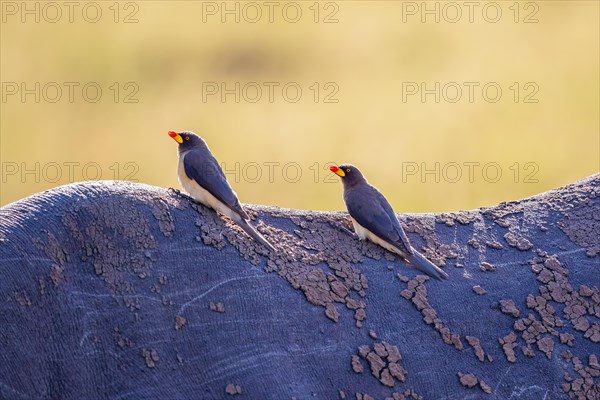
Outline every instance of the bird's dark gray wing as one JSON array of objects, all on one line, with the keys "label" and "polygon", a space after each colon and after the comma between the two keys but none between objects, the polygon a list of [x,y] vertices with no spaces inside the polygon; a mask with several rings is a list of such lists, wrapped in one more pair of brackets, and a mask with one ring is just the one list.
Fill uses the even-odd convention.
[{"label": "bird's dark gray wing", "polygon": [[370,231],[382,239],[396,246],[408,254],[412,254],[413,250],[400,224],[391,207],[383,195],[373,187],[369,185],[361,185],[363,186],[348,190],[344,197],[349,214],[362,226]]},{"label": "bird's dark gray wing", "polygon": [[413,253],[413,249],[408,238],[394,212],[391,206],[387,200],[382,193],[377,190],[378,189],[372,188],[376,191],[379,202],[392,221],[395,229],[400,238],[400,240],[404,246],[408,251],[409,255]]},{"label": "bird's dark gray wing", "polygon": [[243,210],[235,193],[227,181],[225,176],[221,168],[215,158],[211,154],[207,154],[202,150],[193,149],[184,154],[183,164],[185,172],[189,178],[194,180],[216,198],[241,216],[245,220],[249,219],[248,215]]}]

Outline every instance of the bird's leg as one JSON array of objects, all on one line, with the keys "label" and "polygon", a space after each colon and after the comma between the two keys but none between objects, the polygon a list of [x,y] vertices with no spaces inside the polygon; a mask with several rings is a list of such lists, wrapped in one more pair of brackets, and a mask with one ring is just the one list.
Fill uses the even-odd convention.
[{"label": "bird's leg", "polygon": [[185,198],[194,203],[198,204],[202,204],[194,199],[194,198],[184,193],[177,189],[173,188],[169,188],[166,190],[170,191],[179,196]]},{"label": "bird's leg", "polygon": [[347,228],[342,226],[341,228],[343,232],[344,232],[351,236],[352,238],[357,239],[358,237],[355,232],[352,231]]}]

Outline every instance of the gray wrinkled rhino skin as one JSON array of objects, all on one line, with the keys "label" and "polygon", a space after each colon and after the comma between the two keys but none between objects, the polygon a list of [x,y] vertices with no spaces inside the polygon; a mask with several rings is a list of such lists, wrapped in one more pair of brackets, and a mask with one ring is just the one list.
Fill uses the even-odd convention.
[{"label": "gray wrinkled rhino skin", "polygon": [[124,182],[88,182],[55,188],[0,208],[0,399],[364,399],[517,399],[600,398],[598,354],[600,338],[600,199],[600,174],[571,185],[524,200],[475,211],[433,215],[403,215],[399,216],[413,245],[451,276],[447,282],[429,280],[392,255],[370,243],[359,242],[341,228],[351,226],[346,213],[304,212],[246,205],[259,230],[278,250],[271,255],[232,223],[170,190]]}]

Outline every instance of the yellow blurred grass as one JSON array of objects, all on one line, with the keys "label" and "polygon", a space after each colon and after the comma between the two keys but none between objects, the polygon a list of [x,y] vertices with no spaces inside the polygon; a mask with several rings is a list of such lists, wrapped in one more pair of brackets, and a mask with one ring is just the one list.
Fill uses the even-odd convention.
[{"label": "yellow blurred grass", "polygon": [[[434,212],[473,208],[532,195],[593,174],[599,170],[599,39],[598,2],[539,2],[538,24],[515,24],[508,13],[499,23],[421,23],[416,19],[401,23],[401,2],[339,2],[338,24],[316,24],[307,18],[298,23],[221,23],[217,18],[201,23],[201,2],[139,2],[139,23],[127,25],[104,20],[98,23],[19,24],[10,20],[1,26],[1,82],[98,82],[105,92],[98,103],[60,101],[56,103],[9,100],[0,104],[0,153],[2,165],[64,162],[99,163],[103,179],[125,178],[124,163],[134,163],[139,169],[134,177],[141,182],[166,187],[177,187],[175,143],[166,135],[166,130],[193,130],[205,137],[218,159],[231,169],[236,163],[253,178],[256,163],[262,168],[262,179],[252,182],[227,174],[243,202],[304,209],[343,209],[339,184],[324,182],[328,171],[320,169],[316,183],[314,166],[324,167],[327,162],[351,162],[361,167],[368,179],[386,194],[398,212]],[[498,82],[504,93],[498,104],[485,102],[477,91],[475,102],[421,102],[416,95],[402,102],[402,82],[428,83]],[[203,102],[202,85],[207,82],[226,83],[227,87],[252,82],[298,83],[304,92],[297,104],[285,101],[277,89],[275,101],[234,102],[231,95],[223,104],[216,95]],[[463,178],[453,183],[441,176],[402,176],[407,165],[444,166],[468,162],[500,165],[503,179],[488,183],[479,170],[471,184],[462,169]],[[4,177],[0,192],[0,205],[69,181],[64,167],[60,182],[35,182],[35,175]],[[136,104],[114,103],[108,87],[114,82],[133,82],[140,87]],[[512,102],[511,83],[535,82],[539,86],[538,103]],[[339,86],[338,103],[313,102],[311,84],[318,82],[322,99],[327,81]],[[302,178],[296,183],[282,177],[282,167],[293,162],[302,168]],[[524,183],[525,162],[537,165],[536,183]],[[267,163],[277,163],[273,182],[269,182]],[[513,168],[517,162],[521,170],[516,183]],[[119,175],[109,168],[119,162]]]}]

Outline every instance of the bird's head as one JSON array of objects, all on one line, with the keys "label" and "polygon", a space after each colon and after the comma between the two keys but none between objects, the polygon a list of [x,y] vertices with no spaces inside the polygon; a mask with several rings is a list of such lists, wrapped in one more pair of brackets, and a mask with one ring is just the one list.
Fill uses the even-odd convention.
[{"label": "bird's head", "polygon": [[330,170],[342,178],[342,182],[345,187],[351,187],[357,184],[366,182],[366,181],[359,169],[353,165],[348,164],[344,164],[339,166],[330,166]]},{"label": "bird's head", "polygon": [[180,153],[190,149],[200,147],[207,148],[206,142],[199,136],[192,132],[179,132],[169,131],[168,135],[176,141],[179,145],[179,149]]}]

